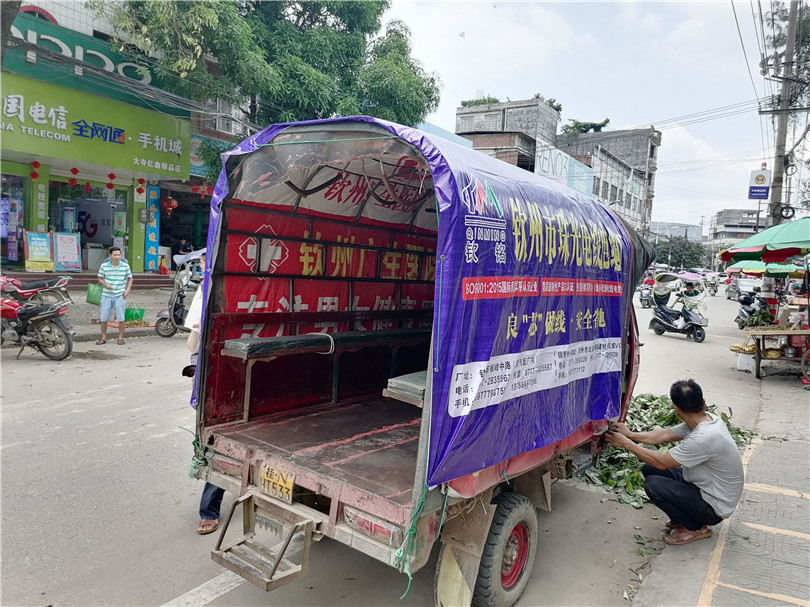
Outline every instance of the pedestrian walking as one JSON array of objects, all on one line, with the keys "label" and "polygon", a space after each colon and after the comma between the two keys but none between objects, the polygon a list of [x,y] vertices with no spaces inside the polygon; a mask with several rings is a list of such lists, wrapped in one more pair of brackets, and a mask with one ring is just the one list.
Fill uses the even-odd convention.
[{"label": "pedestrian walking", "polygon": [[98,281],[103,287],[100,308],[100,338],[95,345],[102,345],[106,343],[108,323],[111,312],[115,311],[115,318],[118,324],[118,338],[117,342],[120,346],[125,344],[125,301],[132,287],[133,277],[129,264],[123,259],[121,249],[113,246],[109,251],[110,257],[100,266],[98,274]]}]

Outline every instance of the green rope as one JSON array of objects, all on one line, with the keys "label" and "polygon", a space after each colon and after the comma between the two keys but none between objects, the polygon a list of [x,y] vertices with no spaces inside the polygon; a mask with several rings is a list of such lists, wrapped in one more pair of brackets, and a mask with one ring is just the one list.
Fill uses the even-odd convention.
[{"label": "green rope", "polygon": [[[442,285],[443,277],[442,266],[445,255],[441,255],[438,261],[439,280],[438,297],[437,296],[439,314],[434,316],[436,327],[436,335],[440,336],[441,305]],[[440,339],[435,339],[434,364],[434,372],[439,372],[438,361]]]},{"label": "green rope", "polygon": [[212,448],[201,443],[198,436],[187,428],[179,427],[195,436],[192,442],[194,453],[191,459],[188,471],[189,477],[193,479],[200,479],[201,475],[201,469],[209,465],[214,452]]},{"label": "green rope", "polygon": [[394,139],[400,138],[394,134],[389,136],[357,138],[334,139],[324,140],[291,141],[275,142],[269,142],[261,145],[258,147],[289,145],[299,144],[322,143],[357,141],[379,140]]},{"label": "green rope", "polygon": [[410,525],[406,533],[403,543],[394,555],[394,566],[403,571],[408,577],[408,584],[404,593],[400,598],[401,601],[407,594],[410,588],[412,580],[411,562],[417,530],[418,522],[425,505],[425,500],[427,493],[427,488],[425,488],[413,514],[410,520]]}]

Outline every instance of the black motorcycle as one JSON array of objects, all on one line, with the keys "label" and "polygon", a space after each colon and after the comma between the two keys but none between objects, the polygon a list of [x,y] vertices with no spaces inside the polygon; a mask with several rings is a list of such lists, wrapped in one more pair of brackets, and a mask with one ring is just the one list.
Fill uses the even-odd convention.
[{"label": "black motorcycle", "polygon": [[2,326],[0,330],[0,343],[4,344],[9,343],[21,346],[16,358],[19,358],[26,346],[36,349],[49,359],[59,361],[68,357],[72,353],[74,331],[70,323],[64,315],[68,306],[68,302],[59,302],[48,305],[37,305],[33,303],[22,304],[4,297],[0,302],[0,315],[2,319]]},{"label": "black motorcycle", "polygon": [[706,334],[705,328],[709,321],[698,312],[696,303],[683,300],[679,297],[675,302],[682,301],[684,314],[679,310],[658,304],[653,311],[653,317],[649,325],[656,335],[662,335],[666,332],[684,334],[687,338],[691,338],[697,343],[704,341]]}]

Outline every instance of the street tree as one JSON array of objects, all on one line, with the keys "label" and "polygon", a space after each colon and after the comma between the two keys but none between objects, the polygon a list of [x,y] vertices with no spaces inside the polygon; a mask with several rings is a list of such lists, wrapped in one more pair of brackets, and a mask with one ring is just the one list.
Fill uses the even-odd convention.
[{"label": "street tree", "polygon": [[698,267],[702,266],[705,262],[707,252],[704,246],[700,243],[688,241],[687,239],[680,237],[674,237],[668,240],[661,240],[656,246],[656,263],[662,263],[681,268]]},{"label": "street tree", "polygon": [[115,26],[122,49],[133,49],[155,58],[157,72],[163,76],[171,91],[196,100],[225,99],[240,107],[251,124],[266,124],[364,113],[413,126],[438,107],[440,88],[439,75],[427,71],[411,54],[410,32],[404,23],[392,20],[383,31],[381,18],[389,5],[389,1],[359,2],[310,2],[239,0],[218,1],[168,1],[164,2],[93,0],[89,6]]}]

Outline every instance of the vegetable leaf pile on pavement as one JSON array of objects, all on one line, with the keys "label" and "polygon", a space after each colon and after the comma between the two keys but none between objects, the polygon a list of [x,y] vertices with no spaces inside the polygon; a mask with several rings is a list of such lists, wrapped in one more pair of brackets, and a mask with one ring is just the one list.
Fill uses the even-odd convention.
[{"label": "vegetable leaf pile on pavement", "polygon": [[[582,475],[587,481],[611,490],[618,494],[619,501],[629,504],[636,508],[641,508],[647,499],[644,489],[644,482],[641,470],[643,463],[637,458],[626,450],[609,447],[598,458],[596,465],[583,471]],[[682,422],[675,413],[670,399],[665,395],[642,394],[632,398],[629,406],[626,423],[628,428],[634,432],[640,432],[673,426]],[[718,413],[715,406],[707,406],[707,410],[721,417],[738,446],[747,444],[758,434],[736,427],[731,423],[732,411]],[[654,446],[642,445],[647,448],[655,449],[662,453],[668,451],[675,443]]]}]

